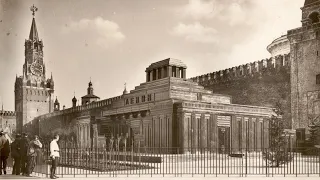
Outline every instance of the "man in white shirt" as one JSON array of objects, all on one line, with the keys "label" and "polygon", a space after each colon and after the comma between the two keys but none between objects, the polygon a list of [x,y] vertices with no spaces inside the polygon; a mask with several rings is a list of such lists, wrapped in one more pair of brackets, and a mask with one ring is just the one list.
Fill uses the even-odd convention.
[{"label": "man in white shirt", "polygon": [[57,143],[57,142],[59,139],[59,135],[55,135],[53,140],[51,141],[50,146],[50,157],[52,162],[50,178],[53,179],[59,178],[55,175],[57,164],[58,166],[59,151],[59,147]]}]

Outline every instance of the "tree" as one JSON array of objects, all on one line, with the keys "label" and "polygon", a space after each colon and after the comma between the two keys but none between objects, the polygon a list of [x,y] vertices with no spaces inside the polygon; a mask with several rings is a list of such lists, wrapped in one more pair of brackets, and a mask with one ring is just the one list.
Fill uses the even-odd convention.
[{"label": "tree", "polygon": [[269,121],[269,139],[270,137],[269,146],[269,150],[263,152],[263,158],[273,167],[278,167],[281,165],[291,161],[292,159],[291,155],[287,152],[287,142],[286,137],[284,134],[284,123],[282,118],[283,114],[284,114],[282,110],[281,105],[278,101],[275,108],[274,109],[274,113],[271,117]]},{"label": "tree", "polygon": [[311,116],[309,116],[309,122],[311,122],[311,125],[310,123],[309,128],[310,136],[307,142],[307,145],[313,147],[316,145],[320,144],[320,138],[319,140],[320,132],[320,125],[318,121],[317,123],[317,118],[318,120],[319,116],[315,118]]}]

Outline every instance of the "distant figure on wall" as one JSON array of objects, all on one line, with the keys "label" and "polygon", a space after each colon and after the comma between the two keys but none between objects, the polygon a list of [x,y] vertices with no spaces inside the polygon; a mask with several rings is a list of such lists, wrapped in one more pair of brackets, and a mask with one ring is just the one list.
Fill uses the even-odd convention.
[{"label": "distant figure on wall", "polygon": [[[7,159],[8,159],[10,152],[10,146],[9,141],[5,136],[4,132],[2,130],[0,133],[0,140],[1,144],[2,144],[4,145],[0,146],[0,175],[2,175],[2,171],[5,175],[6,173]],[[2,143],[3,141],[4,143],[4,144]]]},{"label": "distant figure on wall", "polygon": [[27,151],[28,155],[27,169],[27,173],[26,176],[29,176],[30,178],[30,175],[33,171],[36,165],[36,160],[37,156],[40,152],[41,147],[42,149],[42,144],[39,140],[39,137],[36,135],[35,135],[33,140],[29,143],[28,152]]}]

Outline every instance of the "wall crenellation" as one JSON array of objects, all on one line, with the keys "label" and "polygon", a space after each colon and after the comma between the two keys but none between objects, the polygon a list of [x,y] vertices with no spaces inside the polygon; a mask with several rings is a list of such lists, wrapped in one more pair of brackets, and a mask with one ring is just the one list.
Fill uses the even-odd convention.
[{"label": "wall crenellation", "polygon": [[0,116],[16,116],[16,115],[15,111],[4,111],[0,110]]},{"label": "wall crenellation", "polygon": [[66,109],[61,110],[39,116],[34,119],[41,118],[50,118],[55,116],[59,116],[63,114],[68,114],[72,113],[85,111],[90,110],[96,108],[100,108],[105,107],[112,104],[115,101],[122,99],[122,96],[118,96],[111,98],[102,100],[100,101],[93,102],[88,104],[78,105],[80,106],[73,107]]},{"label": "wall crenellation", "polygon": [[262,75],[266,72],[271,72],[278,71],[284,68],[286,69],[290,69],[290,63],[289,58],[290,58],[289,54],[284,54],[286,55],[279,55],[273,58],[270,58],[245,64],[222,70],[190,78],[193,82],[202,83],[200,84],[210,81],[208,82],[218,83],[228,81],[236,80],[247,77],[251,77],[257,75]]}]

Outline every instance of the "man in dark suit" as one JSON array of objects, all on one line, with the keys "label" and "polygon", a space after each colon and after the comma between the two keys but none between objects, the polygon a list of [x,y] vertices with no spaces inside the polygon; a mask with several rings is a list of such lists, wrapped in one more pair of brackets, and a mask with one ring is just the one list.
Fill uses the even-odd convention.
[{"label": "man in dark suit", "polygon": [[20,146],[21,136],[22,135],[18,134],[17,133],[15,141],[11,144],[11,155],[14,160],[13,170],[12,174],[19,175],[20,175],[20,167],[21,163]]},{"label": "man in dark suit", "polygon": [[21,172],[23,175],[27,175],[27,163],[28,157],[27,153],[29,145],[28,137],[27,134],[23,133],[22,138],[20,142],[20,149],[21,165]]}]

